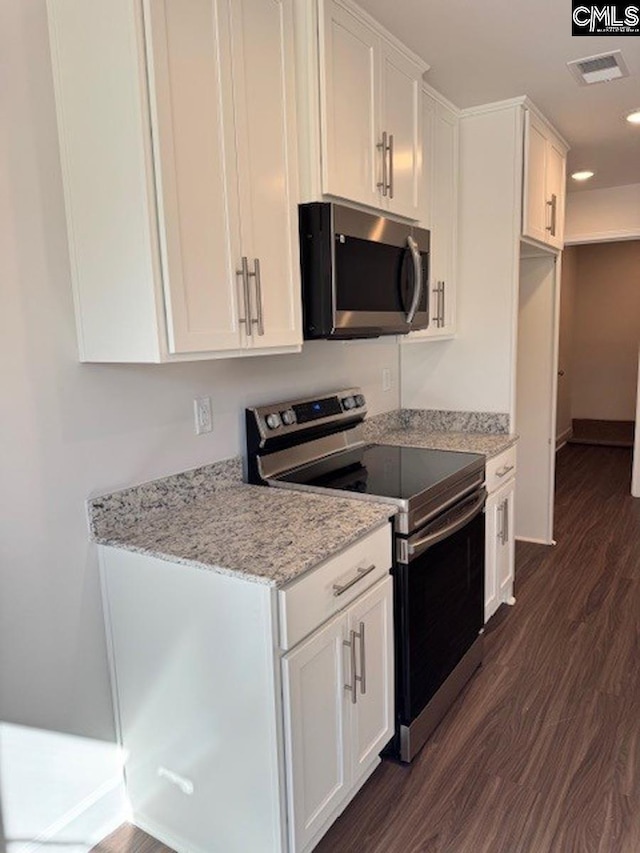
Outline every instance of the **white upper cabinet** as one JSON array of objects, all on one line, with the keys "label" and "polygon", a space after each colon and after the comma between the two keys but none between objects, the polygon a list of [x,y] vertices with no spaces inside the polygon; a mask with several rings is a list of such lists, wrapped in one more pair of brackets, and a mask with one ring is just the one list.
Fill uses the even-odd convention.
[{"label": "white upper cabinet", "polygon": [[303,197],[305,201],[319,200],[325,196],[344,199],[416,220],[420,217],[422,163],[420,94],[423,73],[429,67],[406,49],[350,0],[305,0],[296,5],[296,33],[298,41],[298,109],[301,122],[300,130]]},{"label": "white upper cabinet", "polygon": [[548,124],[531,109],[525,109],[524,173],[523,178],[523,208],[522,235],[558,249],[563,247],[567,147],[552,131]]},{"label": "white upper cabinet", "polygon": [[431,295],[429,328],[411,333],[401,340],[408,342],[430,339],[441,339],[454,337],[456,330],[456,280],[459,152],[459,112],[432,94],[432,90],[425,89],[422,93],[422,135],[423,185],[420,224],[431,231],[430,258],[430,283]]},{"label": "white upper cabinet", "polygon": [[382,170],[381,183],[386,179],[386,183],[379,188],[383,197],[383,207],[392,212],[416,219],[420,214],[419,199],[422,176],[422,160],[421,156],[422,136],[420,102],[422,70],[391,44],[381,40],[380,85],[381,98],[378,142],[376,148],[380,153]]},{"label": "white upper cabinet", "polygon": [[299,347],[301,338],[297,229],[297,181],[292,0],[145,0],[141,5],[118,0],[49,0],[49,15],[70,249],[81,359],[87,361],[163,361],[195,359]]},{"label": "white upper cabinet", "polygon": [[323,188],[325,193],[358,201],[373,206],[380,204],[380,195],[377,184],[381,158],[376,149],[379,118],[376,103],[378,99],[378,75],[376,71],[379,37],[344,7],[330,1],[324,5],[325,12],[321,40],[323,48],[323,138],[322,142]]}]

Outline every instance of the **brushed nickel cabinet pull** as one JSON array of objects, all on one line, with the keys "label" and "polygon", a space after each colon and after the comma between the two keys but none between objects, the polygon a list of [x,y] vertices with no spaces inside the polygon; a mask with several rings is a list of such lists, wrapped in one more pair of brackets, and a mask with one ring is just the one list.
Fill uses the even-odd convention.
[{"label": "brushed nickel cabinet pull", "polygon": [[551,223],[548,227],[547,225],[545,230],[549,231],[552,236],[556,236],[557,212],[557,198],[556,194],[552,194],[550,201],[547,201],[547,206],[551,207]]},{"label": "brushed nickel cabinet pull", "polygon": [[446,284],[444,280],[442,280],[441,285],[441,327],[445,327],[446,323],[445,318],[445,286]]},{"label": "brushed nickel cabinet pull", "polygon": [[508,466],[504,466],[503,468],[496,472],[496,476],[500,478],[502,478],[511,471],[514,470],[515,465],[512,465]]},{"label": "brushed nickel cabinet pull", "polygon": [[357,700],[356,681],[357,683],[356,668],[356,633],[353,629],[349,631],[350,640],[343,640],[343,646],[344,646],[350,649],[350,658],[351,674],[350,683],[344,683],[344,689],[351,692],[351,700],[352,704],[356,704]]},{"label": "brushed nickel cabinet pull", "polygon": [[360,683],[361,694],[366,695],[366,660],[365,623],[361,621],[359,624],[359,632],[354,632],[354,636],[359,639],[360,659],[361,670],[360,675],[356,675],[355,681]]},{"label": "brushed nickel cabinet pull", "polygon": [[260,261],[257,257],[254,261],[254,271],[247,274],[255,278],[256,297],[256,318],[251,320],[252,323],[257,325],[258,336],[264,336],[264,322],[262,297]]},{"label": "brushed nickel cabinet pull", "polygon": [[509,498],[506,498],[504,502],[504,545],[508,544],[509,540],[510,533],[509,524]]},{"label": "brushed nickel cabinet pull", "polygon": [[388,188],[387,161],[387,153],[388,149],[387,138],[387,132],[383,130],[381,143],[376,144],[377,149],[382,151],[382,181],[377,183],[377,187],[382,191],[382,195],[386,197]]},{"label": "brushed nickel cabinet pull", "polygon": [[245,324],[247,335],[252,336],[252,330],[250,317],[251,315],[251,308],[249,278],[248,258],[244,255],[241,259],[241,269],[236,271],[236,275],[242,277],[245,317],[240,317],[238,323]]},{"label": "brushed nickel cabinet pull", "polygon": [[388,184],[389,196],[392,200],[394,197],[394,137],[392,133],[389,137],[389,144],[388,148],[389,156],[389,182]]},{"label": "brushed nickel cabinet pull", "polygon": [[359,567],[355,576],[343,585],[335,584],[333,585],[334,597],[338,597],[370,573],[375,570],[376,564],[372,564],[366,568]]}]

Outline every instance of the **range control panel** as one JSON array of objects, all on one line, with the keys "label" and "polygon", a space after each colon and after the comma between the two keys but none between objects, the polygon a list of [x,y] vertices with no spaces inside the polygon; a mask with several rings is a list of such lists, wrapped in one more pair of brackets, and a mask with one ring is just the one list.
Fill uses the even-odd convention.
[{"label": "range control panel", "polygon": [[264,438],[277,435],[283,435],[303,429],[306,425],[316,422],[328,423],[352,419],[356,415],[363,419],[366,412],[366,399],[359,388],[346,390],[322,397],[311,398],[264,406],[248,410],[254,417],[259,431]]}]

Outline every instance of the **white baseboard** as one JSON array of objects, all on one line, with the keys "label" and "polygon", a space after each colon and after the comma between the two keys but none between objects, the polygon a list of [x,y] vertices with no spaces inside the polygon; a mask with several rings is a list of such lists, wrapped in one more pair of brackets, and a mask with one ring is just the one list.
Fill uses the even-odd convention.
[{"label": "white baseboard", "polygon": [[[87,853],[97,844],[128,820],[128,810],[123,779],[108,780],[108,781],[83,801],[78,804],[26,845],[19,843],[20,853],[43,853],[57,847],[64,849],[66,853]],[[11,853],[11,839],[7,839],[7,853]]]},{"label": "white baseboard", "polygon": [[572,437],[573,431],[572,427],[565,430],[556,437],[556,452],[566,445],[568,439]]},{"label": "white baseboard", "polygon": [[197,847],[192,844],[188,844],[184,841],[168,832],[166,828],[157,824],[152,820],[147,819],[145,816],[136,813],[130,821],[133,825],[145,833],[178,853],[210,853],[210,851]]},{"label": "white baseboard", "polygon": [[519,536],[514,537],[517,541],[548,546],[553,546],[557,544],[555,540],[549,541],[541,539]]}]

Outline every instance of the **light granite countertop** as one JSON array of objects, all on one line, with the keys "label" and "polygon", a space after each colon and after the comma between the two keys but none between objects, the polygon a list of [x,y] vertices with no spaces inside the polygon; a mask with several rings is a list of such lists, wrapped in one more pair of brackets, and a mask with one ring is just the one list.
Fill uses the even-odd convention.
[{"label": "light granite countertop", "polygon": [[[397,511],[392,504],[242,484],[241,457],[237,457],[91,499],[88,503],[90,530],[95,542],[276,587],[283,586],[333,556],[389,520]],[[491,459],[516,442],[517,436],[509,433],[506,414],[412,410],[399,410],[368,418],[363,427],[366,442],[480,453]]]},{"label": "light granite countertop", "polygon": [[[205,494],[197,491],[185,502],[183,498],[176,506],[162,508],[148,499],[154,488],[166,496],[168,479],[96,499],[88,504],[94,540],[99,543],[276,587],[281,587],[341,551],[388,520],[396,511],[393,506],[349,498],[339,498],[226,482],[218,488],[208,488]],[[145,489],[145,503],[140,498],[139,489]],[[97,509],[98,520],[92,515],[93,503]]]},{"label": "light granite countertop", "polygon": [[442,432],[433,432],[421,429],[411,429],[401,428],[380,433],[375,439],[376,443],[433,449],[475,453],[483,454],[488,458],[494,457],[516,443],[518,436],[513,434],[494,434],[446,431]]},{"label": "light granite countertop", "polygon": [[372,416],[366,420],[363,426],[365,440],[374,443],[483,454],[488,458],[496,456],[517,442],[518,436],[508,431],[508,415],[500,413],[456,412],[437,410],[419,410],[403,409]]}]

